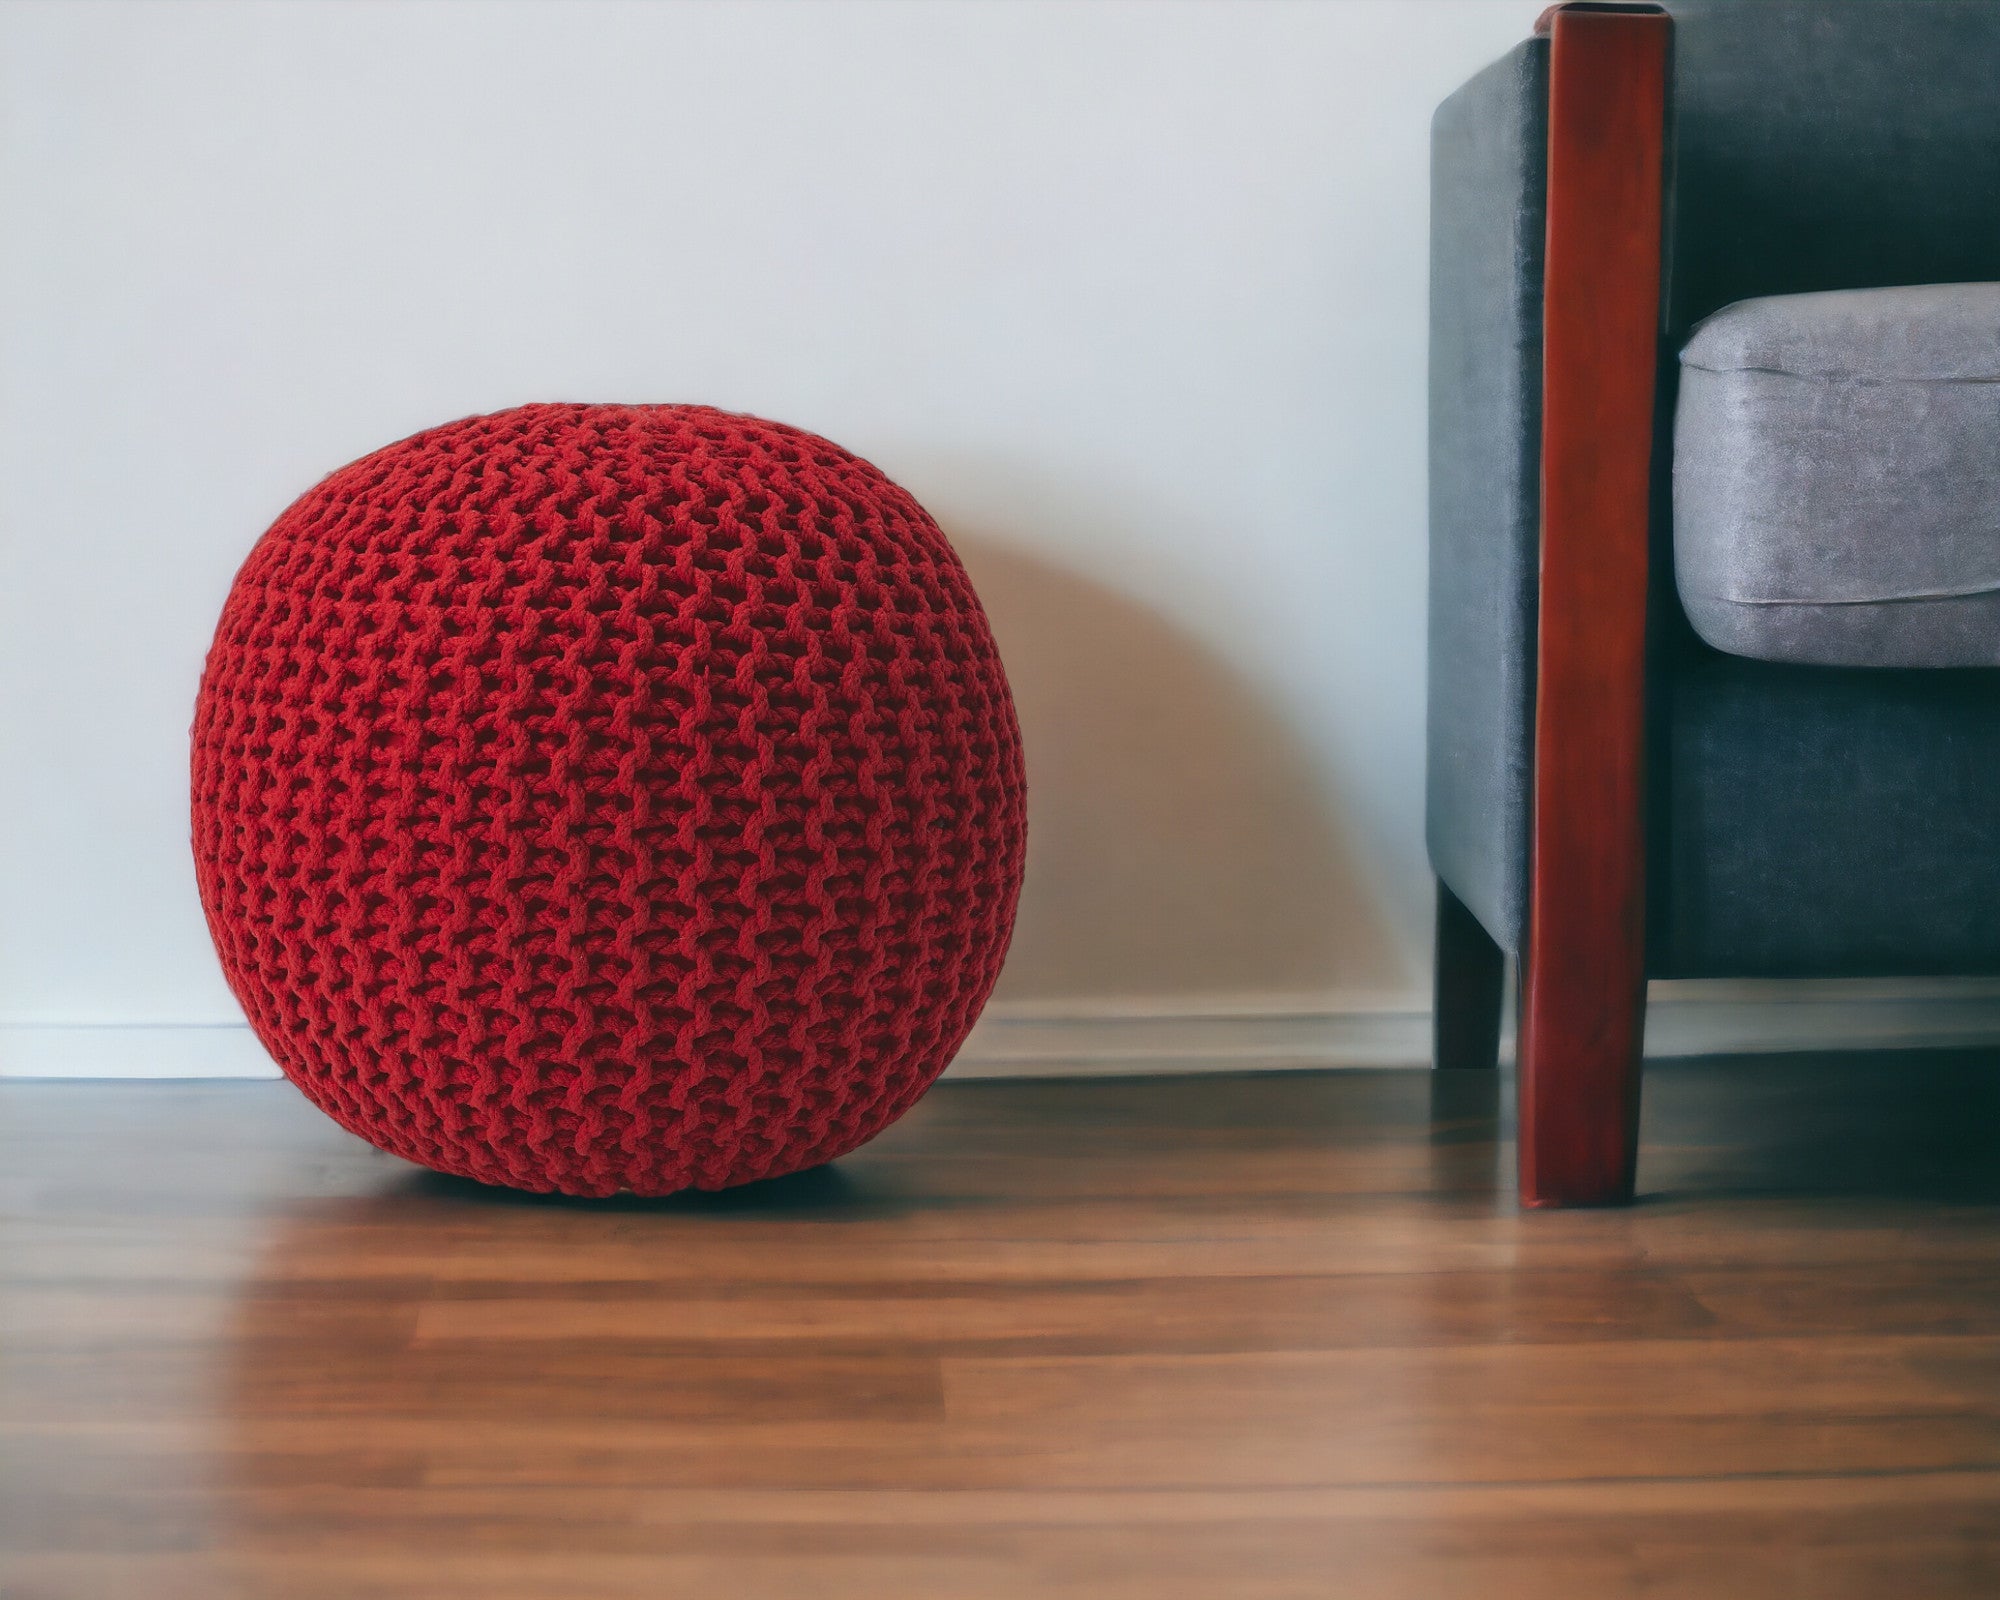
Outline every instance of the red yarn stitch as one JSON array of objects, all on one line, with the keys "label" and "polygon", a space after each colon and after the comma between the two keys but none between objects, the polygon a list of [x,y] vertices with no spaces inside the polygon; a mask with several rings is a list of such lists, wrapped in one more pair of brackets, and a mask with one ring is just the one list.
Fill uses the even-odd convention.
[{"label": "red yarn stitch", "polygon": [[204,674],[193,738],[193,837],[202,899],[226,975],[266,1048],[306,1094],[345,1126],[398,1156],[485,1182],[586,1195],[718,1188],[810,1167],[854,1149],[905,1111],[951,1059],[995,983],[1012,926],[1025,849],[1024,780],[1013,705],[987,622],[960,562],[924,510],[872,466],[809,433],[708,408],[538,405],[434,428],[335,472],[286,511],[250,554],[227,601]]}]

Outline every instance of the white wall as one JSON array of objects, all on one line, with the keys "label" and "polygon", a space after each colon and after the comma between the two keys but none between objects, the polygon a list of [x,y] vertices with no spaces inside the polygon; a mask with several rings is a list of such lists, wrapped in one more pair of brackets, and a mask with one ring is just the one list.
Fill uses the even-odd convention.
[{"label": "white wall", "polygon": [[1421,844],[1427,118],[1437,99],[1529,30],[1540,0],[1285,4],[13,4],[0,9],[0,606],[0,1024],[217,1023],[235,1018],[197,909],[185,839],[185,736],[203,648],[234,568],[270,518],[326,470],[429,423],[533,399],[701,400],[799,423],[860,451],[914,490],[961,546],[993,613],[1028,728],[1033,795],[1031,884],[1001,999],[1016,1011],[1421,1007],[1430,887]]}]

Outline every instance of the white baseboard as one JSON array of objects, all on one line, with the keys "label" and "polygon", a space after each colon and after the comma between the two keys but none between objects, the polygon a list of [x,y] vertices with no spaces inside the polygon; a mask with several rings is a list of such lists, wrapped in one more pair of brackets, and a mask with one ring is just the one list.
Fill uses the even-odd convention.
[{"label": "white baseboard", "polygon": [[995,1005],[982,1017],[948,1072],[958,1078],[1124,1075],[1327,1067],[1419,1066],[1428,1062],[1430,1021],[1425,1010],[1372,1006],[1338,1010],[1252,1010],[1203,1013],[1114,1009],[1051,1013],[1044,1008]]},{"label": "white baseboard", "polygon": [[0,1078],[119,1079],[257,1079],[281,1076],[277,1068],[246,1024],[134,1024],[0,1024]]},{"label": "white baseboard", "polygon": [[[1274,1001],[1207,1010],[1176,1009],[1167,1003],[1065,1008],[1002,1002],[989,1008],[949,1071],[956,1078],[1124,1075],[1345,1067],[1417,1067],[1429,1061],[1429,1011],[1413,1004],[1377,1001],[1317,1007]],[[1877,1048],[2000,1047],[2000,980],[1875,980],[1775,983],[1663,982],[1652,985],[1645,1041],[1648,1057]],[[246,1025],[129,1024],[0,1024],[0,1078],[251,1079],[276,1077],[278,1072]]]},{"label": "white baseboard", "polygon": [[2000,979],[1795,980],[1784,982],[1663,980],[1650,985],[1645,1049],[1649,1058],[1744,1053],[1913,1048],[1979,1048],[2000,1045]]},{"label": "white baseboard", "polygon": [[[1155,1010],[1053,1012],[1046,1007],[990,1007],[950,1070],[954,1077],[1101,1075],[1363,1066],[1427,1066],[1430,1053],[1430,1012],[1414,1005],[1362,1004],[1338,1009],[1279,1006],[1202,1014]],[[1660,981],[1650,986],[1645,1049],[1648,1057],[1854,1049],[2000,1046],[2000,980],[1980,979],[1900,980]],[[1512,1016],[1501,1042],[1503,1057],[1512,1058]]]}]

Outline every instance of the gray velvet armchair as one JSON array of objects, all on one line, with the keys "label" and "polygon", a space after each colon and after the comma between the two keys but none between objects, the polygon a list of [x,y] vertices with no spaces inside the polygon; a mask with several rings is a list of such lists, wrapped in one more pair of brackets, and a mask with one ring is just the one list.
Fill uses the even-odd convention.
[{"label": "gray velvet armchair", "polygon": [[1506,953],[1520,962],[1521,1195],[1528,1205],[1613,1204],[1633,1194],[1645,986],[1648,978],[2000,973],[2000,128],[2000,6],[1983,0],[1671,0],[1666,6],[1559,6],[1540,33],[1453,94],[1434,120],[1428,841],[1439,884],[1437,1066],[1492,1066]]}]

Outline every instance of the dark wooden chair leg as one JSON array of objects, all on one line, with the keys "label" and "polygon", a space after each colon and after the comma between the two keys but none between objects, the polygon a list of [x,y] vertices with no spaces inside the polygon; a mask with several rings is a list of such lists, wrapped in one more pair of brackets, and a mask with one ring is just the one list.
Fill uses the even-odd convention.
[{"label": "dark wooden chair leg", "polygon": [[1505,954],[1468,909],[1440,879],[1437,885],[1433,1028],[1433,1066],[1439,1070],[1496,1068],[1504,988]]},{"label": "dark wooden chair leg", "polygon": [[1607,978],[1597,995],[1577,996],[1572,986],[1537,970],[1532,949],[1524,961],[1523,1012],[1518,1058],[1519,1173],[1522,1205],[1532,1208],[1621,1205],[1633,1199],[1638,1144],[1644,997],[1644,977],[1635,967],[1620,981]]},{"label": "dark wooden chair leg", "polygon": [[1532,837],[1518,1088],[1521,1200],[1530,1207],[1619,1204],[1633,1195],[1644,996],[1644,681],[1653,410],[1657,369],[1665,81],[1670,21],[1655,10],[1574,5],[1552,10],[1543,343],[1541,548]]}]

